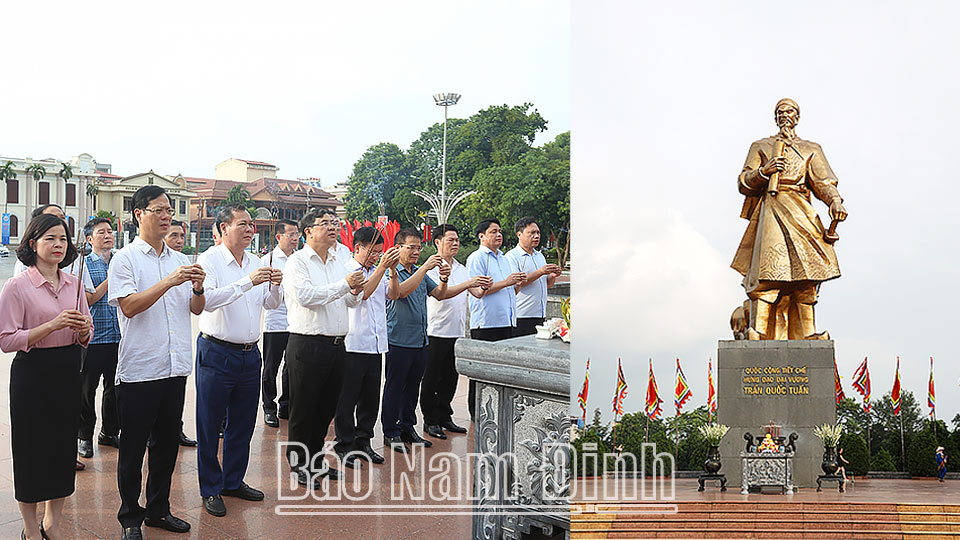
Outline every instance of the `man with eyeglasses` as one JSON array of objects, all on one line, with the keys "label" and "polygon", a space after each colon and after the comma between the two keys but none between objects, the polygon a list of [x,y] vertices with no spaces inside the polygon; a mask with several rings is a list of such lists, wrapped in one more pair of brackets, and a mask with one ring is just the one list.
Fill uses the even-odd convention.
[{"label": "man with eyeglasses", "polygon": [[[493,280],[493,284],[486,288],[481,288],[480,297],[469,297],[471,338],[486,341],[497,341],[512,337],[517,321],[517,290],[526,277],[525,272],[514,272],[510,262],[499,248],[504,241],[500,223],[496,218],[482,220],[474,230],[481,246],[467,258],[467,268],[470,276],[490,276]],[[470,380],[468,403],[471,420],[475,419],[476,386],[475,381]]]},{"label": "man with eyeglasses", "polygon": [[[279,429],[279,419],[289,419],[289,378],[287,364],[283,363],[280,394],[278,399],[277,377],[289,338],[286,305],[282,301],[277,308],[267,310],[264,318],[263,347],[262,400],[265,425]],[[300,236],[299,228],[295,221],[288,219],[280,219],[277,223],[275,233],[276,245],[272,251],[261,258],[261,264],[283,271],[288,258],[296,250]]]},{"label": "man with eyeglasses", "polygon": [[514,336],[532,335],[536,333],[536,326],[543,324],[546,312],[547,296],[547,289],[553,285],[562,272],[561,267],[555,264],[548,264],[544,256],[537,248],[540,244],[541,233],[536,219],[528,216],[520,218],[514,226],[518,239],[518,245],[506,254],[514,272],[522,272],[526,277],[517,290],[516,300],[517,306],[517,321]]},{"label": "man with eyeglasses", "polygon": [[[181,533],[189,531],[190,524],[171,515],[169,501],[170,487],[178,453],[178,434],[183,410],[186,380],[191,371],[191,313],[200,315],[204,306],[204,272],[202,267],[190,263],[186,256],[167,247],[163,241],[174,213],[165,190],[157,185],[145,185],[133,194],[133,214],[139,225],[139,236],[114,255],[108,271],[108,302],[117,308],[121,334],[115,383],[121,433],[118,461],[118,480],[121,502],[118,518],[123,528],[121,540],[142,540],[141,524]],[[149,454],[146,508],[140,506],[143,459],[151,429],[156,441]]]},{"label": "man with eyeglasses", "polygon": [[107,296],[108,284],[107,274],[115,239],[111,222],[104,218],[93,218],[85,225],[84,230],[87,242],[92,246],[92,252],[85,257],[85,271],[82,276],[87,300],[97,331],[90,343],[81,368],[82,382],[78,452],[81,458],[93,457],[93,434],[97,419],[95,397],[102,377],[103,385],[101,408],[101,427],[97,445],[119,447],[119,423],[114,386],[115,373],[117,368],[120,331],[115,307],[109,305]]},{"label": "man with eyeglasses", "polygon": [[[199,318],[200,335],[197,340],[196,379],[197,392],[198,474],[204,509],[214,517],[226,516],[226,507],[222,497],[229,496],[251,501],[263,501],[264,493],[249,486],[243,480],[249,461],[250,442],[255,427],[261,381],[261,357],[258,345],[262,309],[276,309],[282,301],[281,281],[282,273],[279,269],[263,266],[260,260],[246,251],[253,239],[256,222],[242,205],[226,205],[218,213],[215,225],[221,236],[221,244],[207,251],[198,258],[198,263],[208,272],[205,287],[206,304]],[[225,415],[227,420],[223,433],[222,467],[218,458],[220,426]]]},{"label": "man with eyeglasses", "polygon": [[[386,354],[386,370],[381,418],[385,444],[393,450],[402,453],[408,452],[405,443],[429,447],[433,444],[416,433],[416,408],[425,367],[428,342],[426,300],[429,295],[441,301],[446,298],[450,266],[441,266],[442,258],[436,254],[432,256],[420,267],[415,266],[423,249],[420,233],[413,229],[401,229],[395,236],[394,244],[401,247],[399,260],[389,271],[388,301],[386,306],[389,350]],[[429,270],[439,267],[440,284],[426,274]]]},{"label": "man with eyeglasses", "polygon": [[337,241],[338,217],[329,209],[315,209],[307,213],[300,221],[300,230],[305,239],[305,246],[288,257],[282,282],[287,312],[289,335],[286,356],[290,377],[290,416],[288,426],[287,458],[301,485],[320,489],[319,475],[338,480],[340,473],[323,461],[324,442],[330,423],[334,418],[342,383],[341,369],[345,352],[344,339],[349,329],[347,309],[360,303],[365,282],[363,271],[348,272],[344,264],[331,251]]},{"label": "man with eyeglasses", "polygon": [[335,424],[336,434],[335,449],[343,464],[351,468],[356,467],[356,458],[364,459],[373,463],[384,463],[384,458],[372,448],[371,444],[380,404],[380,385],[382,369],[382,355],[388,351],[387,324],[385,306],[388,285],[385,275],[386,270],[399,260],[399,248],[395,247],[383,253],[384,239],[380,231],[370,227],[362,227],[354,232],[354,257],[347,264],[347,271],[362,271],[366,280],[362,301],[356,306],[348,308],[349,328],[345,343],[346,353],[343,368],[343,383],[337,407]]}]

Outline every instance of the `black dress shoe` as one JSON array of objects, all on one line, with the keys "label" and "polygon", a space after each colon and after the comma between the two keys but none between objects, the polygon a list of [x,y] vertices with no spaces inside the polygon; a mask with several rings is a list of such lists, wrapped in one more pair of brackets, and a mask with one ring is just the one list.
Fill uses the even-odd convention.
[{"label": "black dress shoe", "polygon": [[359,449],[361,459],[366,459],[376,464],[382,464],[385,460],[383,456],[378,453],[368,444]]},{"label": "black dress shoe", "polygon": [[446,439],[447,437],[440,425],[435,425],[431,424],[424,427],[424,433],[438,439]]},{"label": "black dress shoe", "polygon": [[384,442],[386,446],[397,452],[406,454],[408,450],[401,437],[388,437],[384,436]]},{"label": "black dress shoe", "polygon": [[277,418],[286,420],[289,419],[289,413],[288,409],[284,408],[279,408],[277,412]]},{"label": "black dress shoe", "polygon": [[467,428],[457,425],[449,420],[444,422],[440,423],[440,427],[448,431],[455,433],[466,433],[468,432]]},{"label": "black dress shoe", "polygon": [[162,518],[156,518],[146,517],[144,520],[144,524],[150,527],[161,528],[171,532],[180,533],[185,533],[189,531],[191,527],[189,523],[169,514]]},{"label": "black dress shoe", "polygon": [[327,466],[326,470],[322,471],[317,474],[317,478],[322,478],[326,477],[332,480],[338,480],[342,479],[342,475],[339,470],[335,468]]},{"label": "black dress shoe", "polygon": [[197,441],[188,437],[181,429],[179,436],[179,445],[186,447],[197,447]]},{"label": "black dress shoe", "polygon": [[143,540],[142,532],[140,527],[129,527],[122,530],[121,540]]},{"label": "black dress shoe", "polygon": [[361,459],[357,452],[349,453],[341,452],[337,452],[340,462],[346,467],[353,469],[358,468],[361,466],[358,460]]},{"label": "black dress shoe", "polygon": [[235,497],[250,501],[262,501],[264,498],[264,493],[261,491],[251,487],[244,482],[241,482],[240,486],[235,489],[222,489],[221,494],[223,496]]},{"label": "black dress shoe", "polygon": [[85,469],[85,464],[84,464],[78,460],[76,462],[76,471],[81,471]]},{"label": "black dress shoe", "polygon": [[92,440],[79,440],[78,445],[78,456],[85,458],[91,458],[93,455],[93,447]]},{"label": "black dress shoe", "polygon": [[275,428],[279,428],[279,420],[276,414],[268,412],[264,414],[264,421],[267,426]]},{"label": "black dress shoe", "polygon": [[[310,477],[306,471],[301,470],[297,472],[297,480],[299,485],[306,487],[308,486],[310,481]],[[321,490],[321,483],[315,477],[312,482],[312,488],[315,490]]]},{"label": "black dress shoe", "polygon": [[422,445],[425,447],[431,447],[433,443],[421,437],[415,432],[411,431],[412,432],[403,432],[400,437],[402,441],[412,444],[417,444]]},{"label": "black dress shoe", "polygon": [[222,498],[220,495],[215,495],[203,498],[203,505],[207,513],[216,517],[222,517],[226,515],[226,508]]},{"label": "black dress shoe", "polygon": [[108,435],[100,433],[98,437],[98,445],[106,446],[110,446],[115,448],[119,448],[119,437],[116,435]]}]

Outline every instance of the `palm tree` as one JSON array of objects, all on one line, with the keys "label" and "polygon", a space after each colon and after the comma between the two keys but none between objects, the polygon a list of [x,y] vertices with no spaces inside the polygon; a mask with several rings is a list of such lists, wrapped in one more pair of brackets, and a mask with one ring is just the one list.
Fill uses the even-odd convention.
[{"label": "palm tree", "polygon": [[[35,163],[26,168],[25,172],[26,172],[28,178],[32,176],[36,183],[44,178],[46,174],[46,169],[41,164]],[[27,191],[27,201],[26,212],[28,215],[33,211],[29,204],[30,200],[29,194],[34,190],[30,187]]]},{"label": "palm tree", "polygon": [[[66,191],[66,185],[67,181],[73,177],[72,166],[65,162],[61,162],[61,169],[56,175],[63,180],[64,187],[63,190]],[[57,196],[56,200],[61,200],[59,199],[60,191],[59,184],[58,182]],[[66,202],[64,199],[64,204]]]},{"label": "palm tree", "polygon": [[[10,180],[15,180],[17,176],[14,170],[14,163],[8,160],[0,169],[0,180],[6,187],[6,182]],[[4,209],[4,213],[7,213],[7,198],[5,195]]]},{"label": "palm tree", "polygon": [[98,184],[95,179],[90,181],[87,185],[86,190],[86,195],[90,198],[91,206],[91,211],[96,210],[96,198],[100,192]]}]

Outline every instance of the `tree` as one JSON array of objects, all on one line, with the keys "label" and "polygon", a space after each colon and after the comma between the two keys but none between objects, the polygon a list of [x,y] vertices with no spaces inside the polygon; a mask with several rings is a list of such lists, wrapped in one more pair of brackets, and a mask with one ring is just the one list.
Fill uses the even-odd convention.
[{"label": "tree", "polygon": [[345,210],[348,219],[375,219],[382,210],[389,219],[399,221],[403,226],[415,225],[417,214],[426,212],[427,206],[423,200],[409,193],[417,187],[408,167],[408,161],[403,152],[397,145],[390,143],[380,143],[369,148],[355,165],[349,178]]},{"label": "tree", "polygon": [[100,210],[96,212],[95,217],[100,218],[104,218],[109,220],[112,228],[116,231],[118,221],[117,217],[111,212],[104,210]]},{"label": "tree", "polygon": [[556,239],[561,257],[560,264],[564,264],[569,245],[568,233],[570,225],[570,132],[559,134],[556,139],[540,148],[530,150],[515,164],[485,168],[477,173],[474,183],[478,193],[467,201],[463,213],[470,222],[477,222],[491,215],[501,218],[504,229],[512,233],[512,224],[522,216],[535,216],[541,228],[541,250],[552,235]]},{"label": "tree", "polygon": [[937,445],[933,429],[929,425],[916,435],[907,450],[907,466],[908,470],[912,476],[935,476],[936,472],[935,453]]},{"label": "tree", "polygon": [[[608,447],[596,430],[591,427],[586,429],[584,433],[572,443],[573,451],[573,465],[578,476],[596,476],[603,473],[603,455],[609,452]],[[584,444],[596,444],[595,450],[583,451]]]},{"label": "tree", "polygon": [[71,165],[65,162],[61,163],[61,167],[62,166],[60,171],[58,171],[57,176],[65,181],[69,180],[74,176],[73,174]]},{"label": "tree", "polygon": [[898,470],[894,458],[887,448],[882,448],[870,461],[870,469],[874,471],[883,471],[890,472]]},{"label": "tree", "polygon": [[256,210],[255,203],[250,198],[249,192],[242,185],[236,185],[228,191],[224,201],[221,205],[221,207],[229,205],[239,205],[244,207],[252,216],[256,217]]},{"label": "tree", "polygon": [[[17,176],[16,172],[14,170],[14,163],[8,160],[0,169],[0,180],[6,187],[6,183],[11,180],[15,180]],[[4,209],[4,213],[7,213],[7,198],[5,195]]]},{"label": "tree", "polygon": [[862,475],[866,474],[871,468],[871,460],[867,453],[867,449],[865,439],[857,432],[844,432],[841,437],[838,446],[844,450],[844,458],[850,463],[845,465],[847,473]]},{"label": "tree", "polygon": [[98,184],[99,183],[95,180],[88,182],[85,192],[91,203],[90,208],[94,209],[96,205],[95,202],[100,190]]}]

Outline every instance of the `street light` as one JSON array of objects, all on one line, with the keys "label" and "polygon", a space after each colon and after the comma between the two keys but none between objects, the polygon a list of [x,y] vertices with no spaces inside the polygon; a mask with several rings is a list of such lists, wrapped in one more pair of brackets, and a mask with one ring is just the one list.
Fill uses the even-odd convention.
[{"label": "street light", "polygon": [[438,226],[447,223],[450,214],[455,206],[466,197],[474,193],[473,191],[453,192],[448,199],[445,187],[447,127],[448,107],[456,104],[462,95],[455,93],[439,93],[433,95],[436,105],[444,107],[443,139],[441,179],[441,188],[439,193],[430,193],[420,190],[411,192],[427,201],[438,220]]}]

